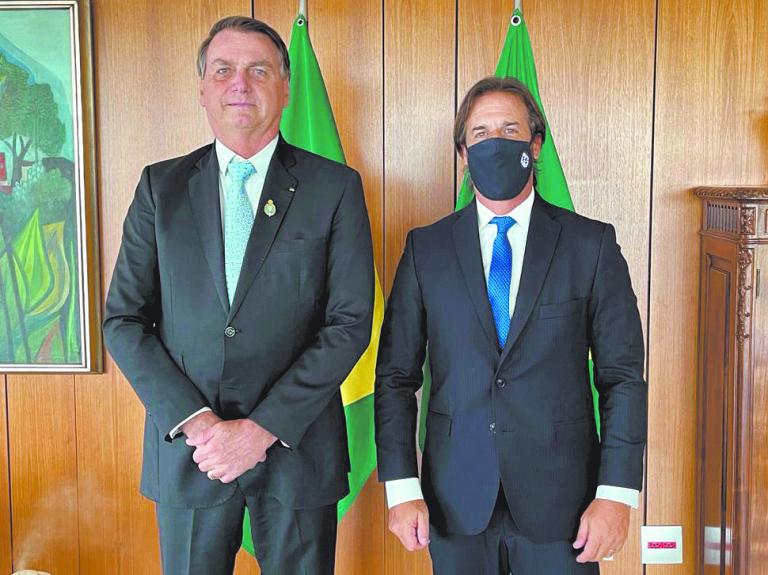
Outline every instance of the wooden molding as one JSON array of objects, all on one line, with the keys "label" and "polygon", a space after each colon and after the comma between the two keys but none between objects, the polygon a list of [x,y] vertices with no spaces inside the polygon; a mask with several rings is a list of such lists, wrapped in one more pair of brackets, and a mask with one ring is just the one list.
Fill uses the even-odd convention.
[{"label": "wooden molding", "polygon": [[697,187],[692,190],[697,197],[704,198],[717,198],[735,200],[764,200],[768,201],[768,187],[743,187],[739,186],[729,187]]},{"label": "wooden molding", "polygon": [[753,288],[752,281],[752,269],[754,258],[752,249],[740,246],[738,250],[738,259],[739,281],[737,311],[737,328],[736,333],[740,354],[743,349],[744,341],[750,337],[751,329],[751,292]]}]

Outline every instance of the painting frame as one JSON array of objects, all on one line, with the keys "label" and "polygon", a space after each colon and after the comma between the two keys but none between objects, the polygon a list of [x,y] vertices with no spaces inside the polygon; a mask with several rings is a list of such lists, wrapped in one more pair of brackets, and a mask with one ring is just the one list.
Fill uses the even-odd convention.
[{"label": "painting frame", "polygon": [[[65,171],[71,188],[67,200],[66,221],[59,226],[40,224],[47,253],[42,259],[52,278],[47,289],[59,295],[57,305],[64,300],[58,317],[44,317],[49,323],[40,328],[46,337],[31,342],[31,335],[26,331],[26,305],[32,305],[30,297],[20,303],[19,288],[26,268],[9,246],[16,245],[0,237],[0,303],[7,308],[7,288],[15,288],[17,313],[9,317],[7,310],[0,320],[6,320],[6,330],[0,329],[0,339],[5,338],[7,344],[0,349],[0,373],[102,373],[104,364],[101,325],[101,268],[100,264],[95,119],[94,110],[91,0],[0,0],[0,23],[4,16],[29,16],[65,11],[68,16],[70,65],[69,111],[71,115],[71,170],[66,158],[52,158],[65,163],[67,170],[59,170],[59,179]],[[54,257],[52,245],[61,245],[57,261]],[[37,150],[34,165],[45,165],[46,157],[38,161]],[[39,171],[47,176],[53,161]],[[44,309],[51,315],[57,310],[45,299],[50,309]],[[68,289],[61,287],[64,282],[53,273],[66,278]],[[0,153],[11,148],[0,145]],[[10,185],[8,194],[14,194],[14,186]],[[14,164],[27,165],[29,161],[14,162]],[[22,184],[15,172],[16,185]],[[67,295],[58,294],[56,287]],[[57,240],[48,240],[57,234]],[[57,272],[66,268],[66,274]],[[50,325],[49,333],[44,331]]]}]

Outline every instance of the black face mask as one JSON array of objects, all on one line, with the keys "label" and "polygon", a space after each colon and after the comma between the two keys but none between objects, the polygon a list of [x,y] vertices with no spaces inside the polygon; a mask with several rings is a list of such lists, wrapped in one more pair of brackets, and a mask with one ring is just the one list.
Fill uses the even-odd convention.
[{"label": "black face mask", "polygon": [[497,201],[513,199],[521,193],[529,180],[533,165],[533,157],[530,142],[513,140],[502,138],[490,138],[479,142],[466,149],[468,167],[472,181],[479,192],[488,199]]}]

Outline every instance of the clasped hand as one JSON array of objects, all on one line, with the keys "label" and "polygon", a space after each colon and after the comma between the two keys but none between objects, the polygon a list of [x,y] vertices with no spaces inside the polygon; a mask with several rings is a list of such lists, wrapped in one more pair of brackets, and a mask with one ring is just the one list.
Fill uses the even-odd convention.
[{"label": "clasped hand", "polygon": [[408,551],[416,551],[426,548],[429,543],[429,512],[424,500],[418,499],[393,506],[389,511],[388,525],[389,529],[401,542]]},{"label": "clasped hand", "polygon": [[213,480],[217,479],[223,483],[230,483],[258,464],[265,461],[267,450],[277,439],[273,434],[249,419],[223,420],[211,412],[205,412],[201,421],[195,421],[197,417],[186,424],[182,430],[187,437],[186,444],[195,447],[193,459],[201,471]]}]

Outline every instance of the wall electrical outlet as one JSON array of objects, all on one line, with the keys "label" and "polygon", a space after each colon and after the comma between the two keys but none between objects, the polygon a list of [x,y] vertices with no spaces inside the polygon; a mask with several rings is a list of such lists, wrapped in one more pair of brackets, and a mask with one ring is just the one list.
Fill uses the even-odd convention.
[{"label": "wall electrical outlet", "polygon": [[682,546],[683,542],[682,533],[682,526],[641,526],[641,543],[642,547],[641,560],[643,564],[683,564],[683,553]]}]

